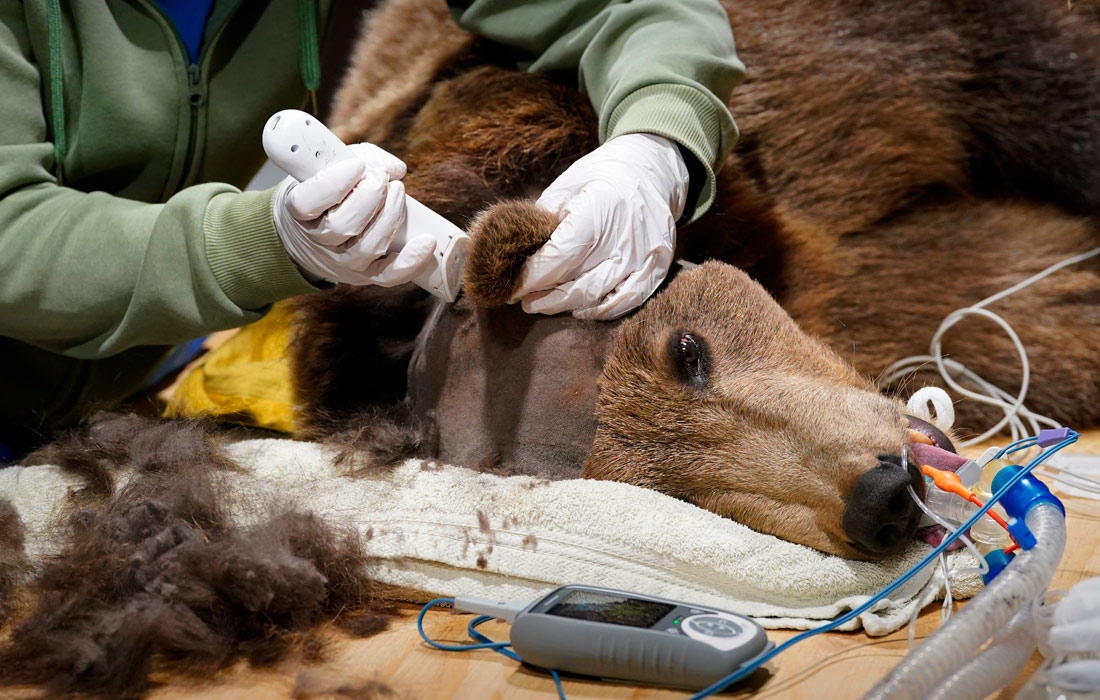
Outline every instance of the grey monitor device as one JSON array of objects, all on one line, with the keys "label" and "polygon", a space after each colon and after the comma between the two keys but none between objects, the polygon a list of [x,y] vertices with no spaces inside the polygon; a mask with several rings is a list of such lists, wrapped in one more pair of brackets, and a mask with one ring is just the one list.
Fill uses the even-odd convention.
[{"label": "grey monitor device", "polygon": [[581,585],[568,585],[559,588],[523,609],[514,619],[510,635],[512,648],[525,662],[540,667],[579,674],[681,688],[701,689],[723,678],[772,647],[762,627],[750,618],[723,610],[627,592]]}]

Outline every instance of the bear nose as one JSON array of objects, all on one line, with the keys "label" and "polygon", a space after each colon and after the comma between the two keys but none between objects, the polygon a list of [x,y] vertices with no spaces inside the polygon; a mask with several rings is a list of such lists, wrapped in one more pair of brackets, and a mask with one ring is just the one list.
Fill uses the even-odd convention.
[{"label": "bear nose", "polygon": [[844,514],[842,524],[845,533],[850,539],[854,549],[870,556],[881,557],[899,550],[912,535],[919,521],[920,511],[908,493],[907,487],[912,485],[919,498],[923,497],[924,481],[919,471],[911,461],[906,469],[902,469],[901,458],[894,455],[878,455],[879,465],[859,477],[852,490]]}]

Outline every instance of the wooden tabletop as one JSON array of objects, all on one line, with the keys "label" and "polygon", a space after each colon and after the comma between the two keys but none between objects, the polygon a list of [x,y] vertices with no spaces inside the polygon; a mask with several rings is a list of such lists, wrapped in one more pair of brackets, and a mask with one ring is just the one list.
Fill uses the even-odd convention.
[{"label": "wooden tabletop", "polygon": [[[393,696],[364,694],[368,697],[416,698],[426,700],[462,700],[473,698],[526,700],[557,697],[552,680],[546,674],[528,669],[491,650],[448,652],[431,649],[418,638],[415,621],[418,608],[406,607],[388,631],[367,640],[352,640],[335,635],[327,662],[306,667],[291,661],[272,671],[254,672],[242,666],[230,670],[205,687],[166,685],[151,696],[160,700],[195,697],[220,698],[354,697],[353,691],[372,681],[382,681],[396,691]],[[750,679],[752,687],[724,693],[723,697],[744,697],[816,700],[821,697],[856,698],[875,685],[908,650],[905,629],[884,637],[872,638],[861,632],[821,634],[792,647],[766,666],[771,674],[759,672]],[[1052,587],[1066,589],[1083,579],[1100,575],[1100,501],[1065,497],[1069,543]],[[572,700],[607,698],[658,700],[684,698],[688,693],[573,678],[564,680],[565,695]],[[427,613],[424,627],[432,638],[440,642],[467,643],[466,626],[471,616],[440,609]],[[922,639],[940,627],[939,603],[929,606],[919,618],[917,639]],[[999,697],[1012,698],[1042,659],[1038,653]],[[1074,451],[1100,454],[1100,431],[1092,431]],[[493,639],[508,640],[508,625],[491,621],[479,628]],[[771,630],[768,637],[779,643],[798,633],[793,631]]]}]

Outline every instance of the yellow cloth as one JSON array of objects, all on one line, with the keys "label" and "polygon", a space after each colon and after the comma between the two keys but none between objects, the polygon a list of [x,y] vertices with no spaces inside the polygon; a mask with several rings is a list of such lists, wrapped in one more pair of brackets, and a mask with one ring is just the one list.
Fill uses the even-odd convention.
[{"label": "yellow cloth", "polygon": [[214,417],[220,420],[241,423],[286,432],[294,432],[296,422],[288,350],[294,309],[289,302],[279,302],[260,320],[243,328],[222,345],[207,355],[184,378],[170,398],[165,411],[165,417],[180,418]]}]

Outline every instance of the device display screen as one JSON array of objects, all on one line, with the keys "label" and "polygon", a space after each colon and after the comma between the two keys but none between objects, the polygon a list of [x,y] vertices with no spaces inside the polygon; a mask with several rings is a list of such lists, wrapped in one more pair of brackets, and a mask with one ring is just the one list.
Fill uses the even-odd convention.
[{"label": "device display screen", "polygon": [[544,613],[554,615],[591,621],[645,628],[651,627],[677,606],[670,604],[593,591],[574,590]]}]

